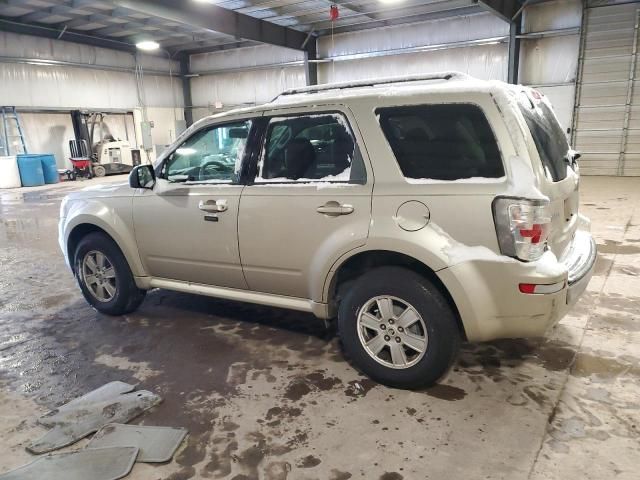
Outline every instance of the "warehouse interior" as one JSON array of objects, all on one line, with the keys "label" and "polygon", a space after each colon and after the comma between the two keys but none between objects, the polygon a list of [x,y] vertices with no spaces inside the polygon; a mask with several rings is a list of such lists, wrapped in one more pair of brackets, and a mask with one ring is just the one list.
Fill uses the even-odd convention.
[{"label": "warehouse interior", "polygon": [[[0,0],[0,397],[0,479],[32,478],[9,472],[38,458],[24,448],[45,432],[37,417],[110,382],[121,382],[160,394],[164,400],[131,423],[187,429],[168,462],[134,464],[126,479],[328,480],[477,479],[636,479],[640,463],[640,335],[640,98],[639,77],[640,1],[615,0]],[[455,71],[478,78],[531,86],[550,101],[572,147],[580,153],[580,212],[591,218],[591,230],[599,248],[595,272],[585,294],[547,338],[462,344],[459,360],[440,384],[411,392],[378,385],[345,362],[334,327],[304,313],[161,290],[150,291],[140,311],[119,317],[103,316],[85,303],[58,246],[58,219],[62,198],[80,188],[127,183],[127,174],[135,165],[153,163],[194,123],[209,116],[266,103],[284,91],[298,87]],[[29,161],[44,162],[41,180],[22,175]],[[85,439],[60,451],[73,452],[88,445]],[[102,478],[95,463],[82,473]]]}]

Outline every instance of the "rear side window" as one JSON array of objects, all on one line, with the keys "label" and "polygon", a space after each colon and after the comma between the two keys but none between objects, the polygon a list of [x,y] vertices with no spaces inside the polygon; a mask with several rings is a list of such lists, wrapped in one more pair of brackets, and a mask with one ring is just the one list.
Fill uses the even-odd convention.
[{"label": "rear side window", "polygon": [[524,117],[535,144],[547,176],[555,182],[565,179],[567,175],[567,170],[569,150],[569,144],[562,128],[557,121],[554,114],[546,103],[541,101],[535,105],[523,94],[526,98],[519,103],[520,109]]},{"label": "rear side window", "polygon": [[442,104],[405,107],[382,108],[377,110],[381,127],[404,176],[408,179],[458,180],[476,177],[497,178],[504,176],[504,170],[498,146],[488,121],[480,108],[470,104]]},{"label": "rear side window", "polygon": [[323,113],[321,114],[288,116],[271,118],[267,127],[265,144],[258,167],[257,182],[273,182],[282,183],[299,182],[303,183],[316,181],[333,182],[366,183],[366,175],[363,162],[354,137],[344,116],[338,113]]}]

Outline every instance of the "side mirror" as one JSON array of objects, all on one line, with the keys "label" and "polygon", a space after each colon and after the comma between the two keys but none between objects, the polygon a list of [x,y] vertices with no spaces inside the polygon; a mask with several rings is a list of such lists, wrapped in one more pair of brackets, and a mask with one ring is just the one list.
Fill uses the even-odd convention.
[{"label": "side mirror", "polygon": [[152,165],[145,164],[134,167],[129,176],[129,184],[131,188],[136,188],[153,189],[156,180],[155,173]]}]

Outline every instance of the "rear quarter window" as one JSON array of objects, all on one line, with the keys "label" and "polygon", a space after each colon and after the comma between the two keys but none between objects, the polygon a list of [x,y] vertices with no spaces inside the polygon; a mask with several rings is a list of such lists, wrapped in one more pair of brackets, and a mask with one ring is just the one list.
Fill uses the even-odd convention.
[{"label": "rear quarter window", "polygon": [[426,179],[450,181],[477,177],[492,178],[504,177],[504,169],[499,149],[494,135],[484,113],[478,106],[470,104],[441,104],[384,108],[376,110],[382,130],[394,154],[402,173],[409,181]]},{"label": "rear quarter window", "polygon": [[523,93],[519,106],[537,149],[546,175],[554,182],[563,181],[567,176],[568,157],[570,148],[565,134],[548,105],[544,101],[539,101],[535,104]]}]

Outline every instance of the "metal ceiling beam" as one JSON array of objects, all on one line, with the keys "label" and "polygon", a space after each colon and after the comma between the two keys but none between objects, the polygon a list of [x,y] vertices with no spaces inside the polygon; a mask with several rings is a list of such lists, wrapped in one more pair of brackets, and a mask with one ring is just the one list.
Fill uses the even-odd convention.
[{"label": "metal ceiling beam", "polygon": [[[469,0],[405,0],[396,5],[382,5],[379,0],[340,0],[331,2],[339,6],[340,12],[339,20],[359,16],[365,16],[373,20],[382,20],[391,12],[398,12],[398,17],[403,15],[397,10],[424,9],[421,13],[427,13],[431,7],[440,4],[446,7],[439,10],[456,8],[469,5]],[[295,21],[299,24],[310,24],[319,22],[318,17],[328,18],[328,5],[318,8],[317,2],[312,8],[296,8],[299,3],[291,3],[277,8],[255,8],[249,14],[254,14],[258,12],[281,12],[272,16],[265,15],[259,17],[271,22],[288,19]],[[302,21],[299,17],[312,17],[312,21]],[[235,11],[249,10],[247,7]],[[263,3],[254,5],[258,7]]]},{"label": "metal ceiling beam", "polygon": [[475,0],[481,7],[499,17],[505,21],[511,23],[513,18],[519,10],[520,6],[517,0]]},{"label": "metal ceiling beam", "polygon": [[219,45],[209,46],[193,46],[184,48],[179,50],[182,54],[192,55],[199,54],[216,52],[221,51],[231,50],[239,48],[250,47],[254,46],[259,45],[259,43],[250,41],[241,41],[237,42],[224,43]]},{"label": "metal ceiling beam", "polygon": [[236,38],[255,41],[300,50],[305,50],[302,46],[306,37],[305,33],[219,7],[212,4],[187,1],[177,2],[170,0],[111,0],[113,4],[143,13],[150,16],[160,17],[169,20],[206,29],[214,32],[227,34]]},{"label": "metal ceiling beam", "polygon": [[[477,6],[469,6],[453,9],[406,16],[390,19],[374,21],[365,21],[336,27],[332,30],[334,34],[350,32],[410,23],[415,23],[436,20],[458,16],[462,16],[480,14],[486,11]],[[317,33],[321,36],[333,33],[330,28],[319,29]]]},{"label": "metal ceiling beam", "polygon": [[[458,15],[450,13],[461,8],[469,8],[470,4],[468,0],[439,0],[418,5],[404,2],[391,6],[387,6],[381,5],[372,7],[371,13],[378,13],[378,21],[401,19],[405,17],[412,17],[416,15],[441,13],[446,12],[446,16]],[[335,22],[327,20],[319,21],[315,20],[310,22],[301,21],[301,25],[306,24],[312,24],[314,29],[322,30],[347,26],[354,24],[369,22],[371,20],[358,13],[344,14]],[[480,8],[472,5],[473,8]]]},{"label": "metal ceiling beam", "polygon": [[222,44],[229,44],[231,43],[236,44],[242,42],[236,42],[232,37],[218,36],[213,36],[211,33],[211,37],[202,37],[198,40],[180,38],[176,38],[162,42],[164,48],[174,54],[180,52],[189,51],[193,49],[210,48],[218,46]]},{"label": "metal ceiling beam", "polygon": [[14,33],[61,40],[93,46],[98,47],[126,51],[132,53],[136,51],[135,45],[120,41],[105,38],[95,37],[67,30],[31,25],[23,24],[15,21],[15,19],[6,17],[0,17],[0,30]]}]

